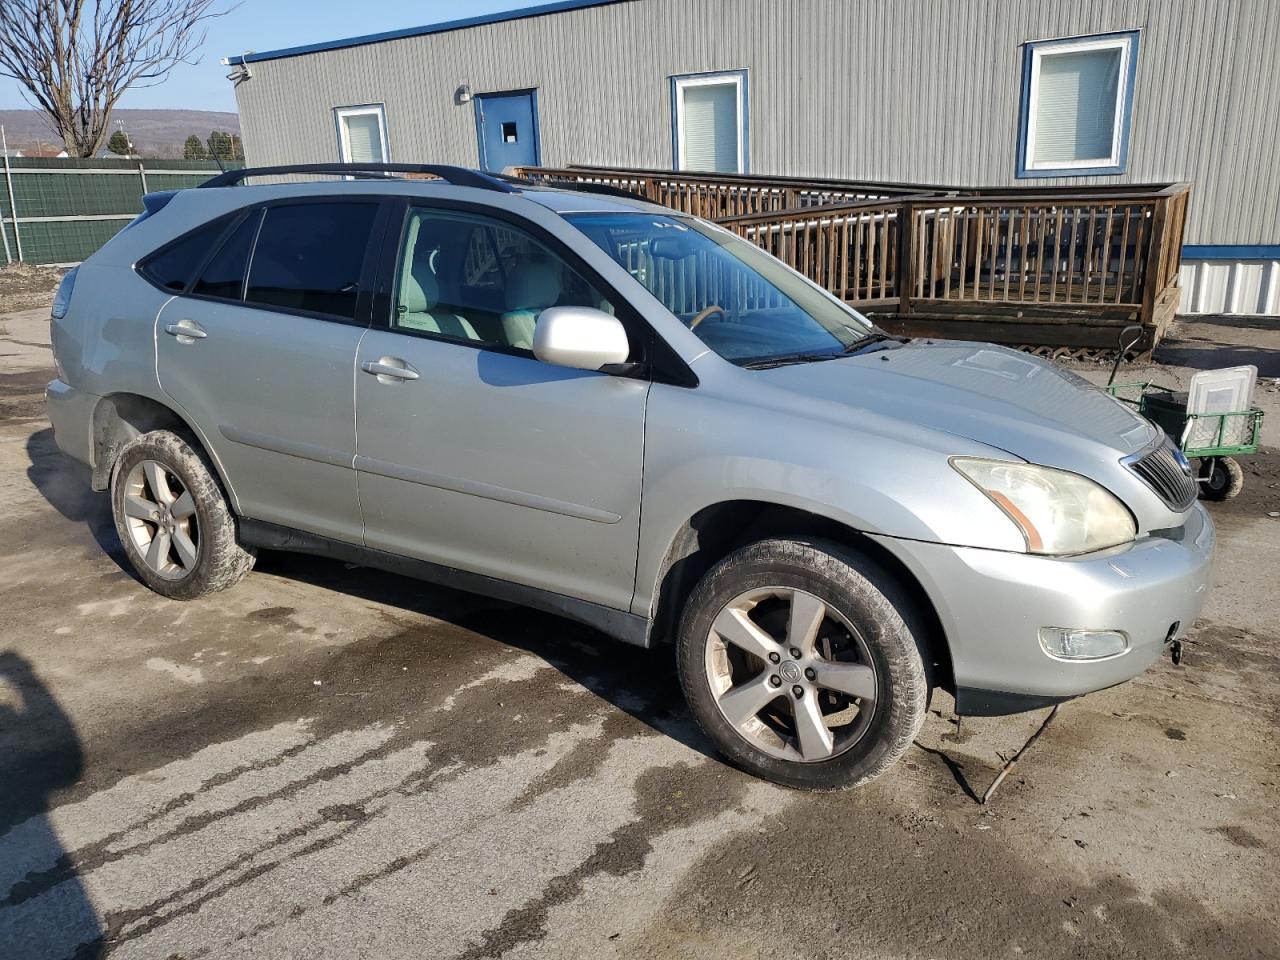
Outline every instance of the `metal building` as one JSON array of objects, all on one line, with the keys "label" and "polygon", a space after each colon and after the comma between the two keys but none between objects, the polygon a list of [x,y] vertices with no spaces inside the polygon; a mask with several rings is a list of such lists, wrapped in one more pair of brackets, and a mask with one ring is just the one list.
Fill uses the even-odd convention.
[{"label": "metal building", "polygon": [[248,159],[255,164],[340,159],[450,162],[499,170],[510,165],[582,163],[973,185],[1052,185],[1190,181],[1194,188],[1183,253],[1182,311],[1280,315],[1280,165],[1274,146],[1280,116],[1280,3],[1270,0],[564,0],[517,11],[314,45],[230,57]]}]

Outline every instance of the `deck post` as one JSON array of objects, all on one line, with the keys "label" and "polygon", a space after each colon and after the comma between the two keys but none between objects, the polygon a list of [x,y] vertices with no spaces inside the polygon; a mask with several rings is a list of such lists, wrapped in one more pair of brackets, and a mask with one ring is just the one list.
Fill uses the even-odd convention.
[{"label": "deck post", "polygon": [[911,304],[915,273],[914,238],[915,224],[913,204],[909,201],[902,204],[898,213],[898,240],[896,282],[899,303],[898,312],[900,317],[905,317],[911,313]]},{"label": "deck post", "polygon": [[1160,332],[1153,330],[1156,304],[1161,292],[1162,279],[1160,266],[1163,261],[1164,244],[1168,241],[1165,235],[1165,225],[1169,200],[1167,196],[1161,196],[1156,199],[1153,211],[1150,239],[1142,277],[1142,305],[1139,316],[1139,321],[1145,329],[1151,331],[1151,340],[1150,347],[1154,349]]}]

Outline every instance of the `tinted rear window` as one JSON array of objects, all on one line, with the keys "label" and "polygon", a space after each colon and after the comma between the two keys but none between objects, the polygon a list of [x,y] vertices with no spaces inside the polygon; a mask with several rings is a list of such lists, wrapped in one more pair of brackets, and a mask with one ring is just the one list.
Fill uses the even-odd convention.
[{"label": "tinted rear window", "polygon": [[282,307],[350,319],[354,318],[362,266],[377,210],[376,203],[342,203],[318,202],[268,208],[254,248],[246,301],[262,305]]},{"label": "tinted rear window", "polygon": [[170,291],[179,292],[185,288],[227,225],[229,219],[224,217],[214,221],[180,239],[171,245],[145,259],[141,265],[142,272],[153,282]]},{"label": "tinted rear window", "polygon": [[204,269],[191,292],[199,295],[237,300],[241,299],[244,286],[245,272],[253,242],[261,217],[261,210],[254,210],[230,235]]}]

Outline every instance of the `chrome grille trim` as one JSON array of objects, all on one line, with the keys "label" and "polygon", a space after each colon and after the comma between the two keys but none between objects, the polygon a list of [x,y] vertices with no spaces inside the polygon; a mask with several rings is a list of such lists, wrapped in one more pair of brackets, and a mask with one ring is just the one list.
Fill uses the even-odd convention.
[{"label": "chrome grille trim", "polygon": [[1167,437],[1152,450],[1124,459],[1125,465],[1159,496],[1170,509],[1180,512],[1189,508],[1196,499],[1198,491],[1196,479],[1182,467],[1176,454],[1177,449]]}]

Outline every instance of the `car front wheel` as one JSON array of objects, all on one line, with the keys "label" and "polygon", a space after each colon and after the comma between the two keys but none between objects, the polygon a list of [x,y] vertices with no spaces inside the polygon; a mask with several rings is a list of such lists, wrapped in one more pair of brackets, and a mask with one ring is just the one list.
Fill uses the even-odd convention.
[{"label": "car front wheel", "polygon": [[678,663],[683,690],[698,723],[725,756],[748,772],[785,785],[813,789],[848,788],[867,782],[896,762],[913,742],[926,713],[930,685],[920,647],[923,632],[907,595],[893,579],[867,557],[831,541],[765,540],[744,547],[720,562],[699,583],[684,610],[678,642]]}]

